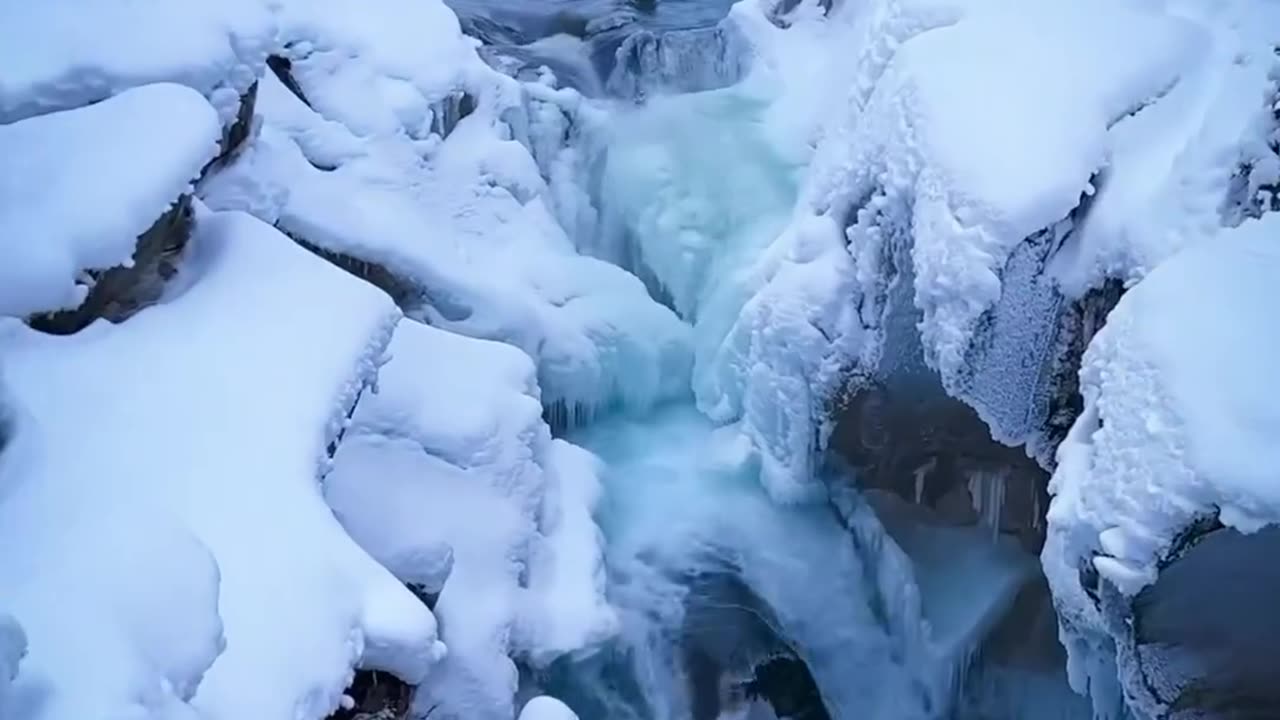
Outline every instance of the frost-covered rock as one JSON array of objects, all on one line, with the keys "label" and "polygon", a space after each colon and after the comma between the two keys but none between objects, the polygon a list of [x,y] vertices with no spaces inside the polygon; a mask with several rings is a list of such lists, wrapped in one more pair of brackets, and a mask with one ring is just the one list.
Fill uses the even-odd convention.
[{"label": "frost-covered rock", "polygon": [[[515,128],[528,133],[529,121],[520,84],[485,66],[457,30],[456,20],[437,2],[406,4],[389,0],[363,7],[350,22],[319,4],[284,3],[281,30],[290,45],[290,73],[306,103],[268,76],[262,84],[258,107],[264,118],[263,132],[240,159],[205,186],[202,196],[215,207],[243,209],[278,225],[298,240],[327,255],[373,265],[410,316],[462,334],[514,344],[535,358],[545,402],[562,425],[613,405],[640,410],[687,391],[689,333],[674,315],[647,297],[642,284],[614,266],[578,254],[556,217],[557,204],[528,149],[516,140]],[[461,92],[471,113],[445,123],[440,114]],[[433,42],[423,42],[417,30],[431,26]]]},{"label": "frost-covered rock", "polygon": [[425,680],[416,703],[438,717],[512,718],[517,679],[513,658],[541,666],[564,653],[595,648],[613,632],[616,619],[604,596],[601,538],[591,515],[599,492],[595,457],[561,440],[553,440],[542,418],[534,367],[527,356],[509,345],[469,338],[407,320],[400,324],[388,349],[390,358],[379,374],[376,391],[361,398],[325,486],[328,502],[353,537],[403,581],[441,592],[435,607],[450,654]]},{"label": "frost-covered rock", "polygon": [[372,375],[399,313],[383,294],[307,253],[272,228],[242,213],[199,214],[191,253],[170,298],[117,326],[99,324],[67,337],[41,335],[12,321],[3,326],[0,359],[16,412],[16,435],[0,457],[0,545],[23,550],[0,555],[0,608],[22,624],[31,645],[12,688],[17,717],[39,720],[92,717],[321,719],[337,706],[355,665],[391,671],[409,682],[419,682],[442,653],[433,616],[416,598],[351,540],[326,506],[317,482],[349,408]]},{"label": "frost-covered rock", "polygon": [[[77,308],[88,299],[85,317],[92,317],[139,280],[129,269],[88,278],[84,271],[106,271],[123,266],[145,265],[168,245],[185,240],[185,196],[206,163],[216,155],[221,131],[215,111],[198,93],[177,84],[156,84],[134,88],[92,106],[42,116],[0,126],[0,315],[26,316],[34,313]],[[95,281],[104,283],[95,296],[91,286]]]},{"label": "frost-covered rock", "polygon": [[1209,242],[1189,248],[1156,268],[1121,300],[1087,352],[1080,382],[1086,408],[1060,449],[1051,489],[1055,496],[1048,515],[1049,535],[1041,558],[1054,594],[1075,689],[1092,694],[1097,708],[1115,704],[1120,689],[1138,717],[1156,717],[1166,710],[1144,685],[1132,647],[1133,624],[1113,619],[1129,615],[1131,598],[1158,579],[1161,569],[1204,523],[1218,523],[1248,535],[1280,520],[1280,485],[1275,482],[1276,448],[1273,438],[1280,427],[1272,359],[1280,349],[1280,337],[1268,316],[1277,301],[1275,280],[1280,271],[1280,215],[1251,220]]}]

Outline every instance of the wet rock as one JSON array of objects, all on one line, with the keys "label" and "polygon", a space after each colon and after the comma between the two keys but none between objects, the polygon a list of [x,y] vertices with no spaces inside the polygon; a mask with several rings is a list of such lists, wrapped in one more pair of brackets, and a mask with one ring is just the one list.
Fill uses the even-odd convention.
[{"label": "wet rock", "polygon": [[84,302],[75,309],[32,316],[27,320],[30,326],[43,332],[62,335],[75,333],[100,318],[120,323],[143,308],[158,301],[163,292],[165,282],[175,274],[177,262],[190,237],[192,224],[190,195],[182,195],[139,239],[129,267],[122,266],[108,269],[91,269],[86,272],[93,284]]},{"label": "wet rock", "polygon": [[253,133],[253,121],[255,112],[258,84],[256,80],[240,97],[236,118],[224,128],[219,144],[219,152],[201,171],[201,179],[207,176],[212,170],[225,164],[236,155]]}]

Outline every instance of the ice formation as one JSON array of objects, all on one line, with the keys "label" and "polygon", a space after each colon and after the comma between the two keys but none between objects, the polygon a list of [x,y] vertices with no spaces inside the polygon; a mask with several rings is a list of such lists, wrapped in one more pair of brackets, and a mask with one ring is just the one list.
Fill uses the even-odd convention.
[{"label": "ice formation", "polygon": [[[710,687],[724,718],[767,712],[742,697],[770,661],[798,662],[828,713],[891,720],[959,713],[975,654],[1026,592],[1039,535],[1074,689],[1090,695],[1097,717],[1159,717],[1170,701],[1146,684],[1128,620],[1205,526],[1257,537],[1276,523],[1273,393],[1265,361],[1280,349],[1267,325],[1280,206],[1279,8],[1272,1],[742,0],[727,12],[608,4],[596,15],[480,12],[462,0],[462,23],[440,0],[249,0],[101,5],[73,0],[0,7],[0,332],[0,546],[24,549],[0,557],[0,716],[37,720],[94,717],[316,720],[357,704],[347,695],[356,669],[388,671],[415,688],[419,716],[554,719],[589,717],[686,717]],[[1051,467],[1059,430],[1081,414],[1058,450],[1049,523],[1001,469],[915,465],[916,506],[821,465],[836,422],[851,400],[896,372],[962,404],[982,430]],[[194,212],[143,310],[108,317],[83,300],[107,270],[135,265],[150,227]],[[956,472],[972,528],[958,528],[922,502],[928,475]],[[1047,673],[1001,666],[1004,714],[1029,718]],[[99,321],[60,338],[35,331],[41,315],[78,306]],[[1007,537],[1006,507],[1018,497],[1031,509],[1031,539]],[[1062,702],[1042,716],[1076,720],[1079,707]]]},{"label": "ice formation", "polygon": [[463,337],[405,319],[397,329],[388,350],[390,359],[379,373],[377,391],[361,398],[325,484],[327,498],[338,517],[359,543],[400,578],[434,596],[449,654],[419,690],[418,705],[439,717],[510,718],[518,682],[511,657],[539,666],[566,652],[588,651],[612,634],[616,619],[604,596],[599,531],[591,517],[598,492],[595,459],[581,449],[552,437],[542,418],[533,365],[527,356],[506,344]]}]

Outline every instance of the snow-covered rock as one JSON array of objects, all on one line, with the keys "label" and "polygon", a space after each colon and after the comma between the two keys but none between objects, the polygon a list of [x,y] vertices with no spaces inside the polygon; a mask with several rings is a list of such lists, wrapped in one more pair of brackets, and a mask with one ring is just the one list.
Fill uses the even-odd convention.
[{"label": "snow-covered rock", "polygon": [[441,717],[511,718],[517,685],[515,658],[541,666],[563,653],[594,648],[611,634],[617,621],[604,596],[601,538],[591,515],[599,491],[594,456],[552,436],[542,418],[533,364],[526,355],[506,344],[469,338],[407,320],[400,323],[388,350],[390,358],[378,374],[377,391],[362,397],[326,482],[326,497],[351,535],[402,580],[441,594],[435,607],[450,653],[420,688],[417,705]]},{"label": "snow-covered rock", "polygon": [[[327,5],[284,3],[281,34],[290,43],[290,75],[307,103],[270,77],[263,80],[258,104],[265,123],[261,134],[237,162],[209,182],[201,194],[213,207],[248,210],[337,261],[369,264],[410,316],[465,335],[514,344],[535,358],[545,402],[564,425],[609,406],[640,410],[687,391],[690,342],[687,329],[671,312],[649,299],[640,281],[611,265],[579,255],[556,217],[557,204],[528,148],[517,141],[532,132],[522,85],[484,65],[458,31],[456,21],[437,1],[407,4],[390,0],[361,7],[358,21],[328,14]],[[460,92],[470,112],[446,133],[440,112]],[[432,27],[431,43],[418,36],[418,27]]]},{"label": "snow-covered rock", "polygon": [[124,3],[101,3],[94,0],[71,0],[53,3],[4,2],[0,7],[0,65],[6,69],[0,79],[0,122],[9,122],[36,115],[88,105],[139,85],[169,81],[188,86],[211,100],[225,126],[233,121],[244,95],[259,74],[275,39],[275,23],[263,0],[194,1],[175,4],[161,0],[146,0]]},{"label": "snow-covered rock", "polygon": [[[1124,296],[1086,353],[1080,381],[1086,409],[1058,451],[1058,467],[1050,487],[1055,496],[1048,514],[1049,535],[1041,558],[1054,594],[1075,689],[1093,694],[1096,707],[1115,701],[1105,693],[1118,691],[1113,663],[1119,663],[1119,683],[1140,718],[1159,716],[1136,676],[1136,659],[1129,653],[1114,657],[1127,640],[1111,636],[1122,624],[1111,623],[1107,612],[1128,613],[1126,600],[1157,580],[1161,569],[1204,522],[1216,522],[1247,534],[1280,521],[1280,485],[1275,478],[1278,393],[1271,360],[1280,352],[1280,336],[1271,317],[1280,269],[1280,215],[1270,214],[1182,252],[1156,268]],[[1107,608],[1108,593],[1118,607]]]},{"label": "snow-covered rock", "polygon": [[272,228],[242,213],[198,215],[191,255],[167,299],[115,327],[102,323],[65,338],[42,335],[11,321],[3,326],[0,356],[15,410],[15,436],[0,457],[0,546],[23,549],[0,557],[0,608],[24,626],[30,647],[11,690],[16,717],[38,720],[87,717],[320,719],[337,707],[355,665],[388,670],[417,683],[443,653],[433,616],[416,598],[349,538],[325,504],[317,481],[347,412],[372,374],[399,313],[384,294],[305,252]]},{"label": "snow-covered rock", "polygon": [[94,105],[0,125],[0,315],[21,315],[79,307],[90,291],[83,272],[133,265],[139,239],[189,190],[207,162],[216,155],[221,131],[216,113],[206,100],[189,88],[172,84],[155,84],[134,88]]}]

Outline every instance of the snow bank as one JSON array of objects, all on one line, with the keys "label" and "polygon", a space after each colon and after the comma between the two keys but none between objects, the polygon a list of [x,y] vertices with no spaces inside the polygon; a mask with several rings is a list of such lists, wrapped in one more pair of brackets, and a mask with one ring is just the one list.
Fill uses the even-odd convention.
[{"label": "snow bank", "polygon": [[464,337],[406,320],[399,325],[389,348],[390,359],[379,373],[377,393],[363,396],[326,483],[326,497],[351,535],[400,578],[438,593],[443,558],[450,557],[452,569],[435,606],[450,653],[421,688],[417,705],[448,717],[511,718],[517,683],[513,657],[541,666],[563,653],[595,647],[612,633],[616,621],[605,599],[599,531],[591,516],[599,492],[594,456],[552,437],[543,422],[533,366],[527,356],[509,345]]},{"label": "snow bank", "polygon": [[181,196],[216,152],[221,131],[216,113],[198,93],[176,84],[156,84],[135,88],[89,107],[47,115],[0,126],[0,315],[22,315],[75,307],[82,302],[89,288],[79,282],[85,269],[101,270],[131,263],[137,239]]},{"label": "snow bank", "polygon": [[227,125],[235,115],[241,94],[248,89],[262,68],[274,38],[274,23],[262,0],[234,0],[173,3],[162,0],[143,0],[125,3],[102,3],[95,0],[65,0],[57,2],[6,2],[0,5],[0,65],[6,69],[0,80],[0,122],[10,122],[35,115],[94,103],[134,86],[159,82],[172,82],[189,86],[210,99]]},{"label": "snow bank", "polygon": [[1274,439],[1280,427],[1272,359],[1280,349],[1280,336],[1270,315],[1277,301],[1276,278],[1280,270],[1280,216],[1272,214],[1221,234],[1213,242],[1193,246],[1160,265],[1122,299],[1087,352],[1080,379],[1086,409],[1059,450],[1042,561],[1058,606],[1064,643],[1071,653],[1072,684],[1079,692],[1096,692],[1107,683],[1107,623],[1081,584],[1080,572],[1094,572],[1126,597],[1151,584],[1185,532],[1198,522],[1213,518],[1246,534],[1280,520],[1280,489],[1273,470],[1280,461]]},{"label": "snow bank", "polygon": [[316,481],[347,411],[373,370],[398,313],[382,293],[301,250],[278,232],[242,213],[200,214],[192,252],[170,299],[116,326],[100,323],[72,336],[43,336],[14,323],[3,326],[6,376],[18,414],[16,437],[0,459],[0,545],[24,550],[0,556],[1,607],[24,626],[31,646],[12,689],[18,716],[35,720],[88,717],[319,719],[336,707],[357,663],[419,682],[442,653],[433,617],[403,586],[352,542],[327,508]]},{"label": "snow bank", "polygon": [[[472,52],[456,72],[444,73],[423,56],[419,38],[370,50],[373,36],[403,37],[405,18],[397,14],[398,2],[361,7],[362,21],[341,32],[307,4],[286,5],[283,17],[311,17],[284,23],[298,33],[291,72],[314,111],[270,77],[264,78],[258,107],[264,118],[263,132],[238,162],[206,187],[202,195],[215,207],[248,210],[322,251],[373,264],[392,278],[397,299],[411,316],[462,334],[514,344],[535,358],[547,406],[560,406],[569,420],[614,405],[643,411],[659,400],[687,393],[689,333],[673,314],[648,298],[641,283],[621,270],[579,254],[556,218],[556,202],[528,149],[516,139],[529,137],[531,119],[520,84],[484,66]],[[441,105],[452,93],[464,93],[469,114],[452,128],[442,126]],[[466,44],[451,21],[436,27],[449,53],[461,53]]]}]

